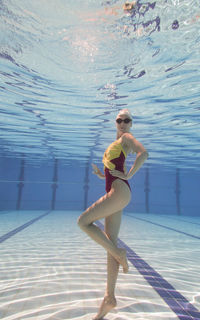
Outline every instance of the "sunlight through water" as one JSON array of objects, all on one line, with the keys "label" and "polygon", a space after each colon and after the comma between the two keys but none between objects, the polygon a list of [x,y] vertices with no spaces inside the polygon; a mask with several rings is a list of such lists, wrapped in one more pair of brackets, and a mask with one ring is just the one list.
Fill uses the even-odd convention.
[{"label": "sunlight through water", "polygon": [[30,162],[45,159],[72,159],[85,163],[89,157],[96,162],[100,161],[105,148],[115,137],[115,128],[114,119],[118,110],[125,107],[130,109],[134,118],[132,133],[147,147],[150,155],[149,164],[160,164],[167,167],[173,166],[185,168],[197,167],[200,159],[199,147],[200,131],[199,126],[200,114],[199,99],[200,95],[199,72],[200,26],[200,3],[196,0],[137,1],[133,11],[129,13],[123,11],[121,1],[100,1],[92,0],[84,1],[10,0],[1,0],[1,14],[0,56],[1,124],[0,129],[1,153],[20,158],[24,153]]}]

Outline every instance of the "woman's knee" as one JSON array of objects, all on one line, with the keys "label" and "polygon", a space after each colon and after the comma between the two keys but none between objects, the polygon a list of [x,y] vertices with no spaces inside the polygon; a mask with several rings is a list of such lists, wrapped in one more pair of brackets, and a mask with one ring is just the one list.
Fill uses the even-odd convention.
[{"label": "woman's knee", "polygon": [[80,229],[84,230],[84,229],[87,225],[84,218],[84,213],[80,215],[77,221],[77,223],[80,228]]},{"label": "woman's knee", "polygon": [[92,219],[89,219],[89,215],[87,214],[89,210],[88,209],[80,215],[77,221],[78,226],[83,230],[84,230],[93,222],[89,221]]}]

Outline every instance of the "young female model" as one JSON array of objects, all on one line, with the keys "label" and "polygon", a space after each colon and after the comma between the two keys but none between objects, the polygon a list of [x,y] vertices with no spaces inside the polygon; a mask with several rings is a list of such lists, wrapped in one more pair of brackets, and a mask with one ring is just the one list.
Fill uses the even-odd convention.
[{"label": "young female model", "polygon": [[[117,247],[117,240],[120,227],[122,211],[128,204],[131,198],[131,193],[129,184],[127,180],[131,178],[138,170],[147,158],[148,154],[143,145],[133,137],[133,135],[129,132],[132,125],[132,117],[128,109],[123,109],[118,114],[116,118],[117,140],[112,143],[105,152],[103,157],[104,169],[104,175],[95,164],[93,166],[94,172],[98,177],[106,180],[106,194],[98,200],[91,206],[79,217],[78,222],[79,227],[84,231],[95,241],[106,249],[107,253],[107,283],[106,292],[98,313],[94,319],[95,320],[101,320],[110,310],[116,306],[115,289],[116,282],[120,264],[122,267],[124,273],[128,272],[128,264],[125,249]],[[128,174],[126,171],[124,163],[128,154],[136,152],[136,159]],[[104,232],[94,224],[94,222],[105,217],[105,230]]]}]

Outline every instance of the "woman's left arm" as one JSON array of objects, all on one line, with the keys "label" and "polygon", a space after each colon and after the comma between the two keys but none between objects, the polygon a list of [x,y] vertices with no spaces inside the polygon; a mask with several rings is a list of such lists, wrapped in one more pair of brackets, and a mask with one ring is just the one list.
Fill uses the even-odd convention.
[{"label": "woman's left arm", "polygon": [[140,168],[148,157],[148,153],[142,144],[131,135],[130,134],[129,141],[130,145],[133,152],[136,152],[136,158],[133,165],[129,171],[127,175],[127,179],[130,179]]},{"label": "woman's left arm", "polygon": [[115,170],[110,170],[110,172],[112,175],[120,178],[126,180],[130,179],[140,168],[148,157],[148,153],[142,144],[138,141],[130,134],[127,134],[129,135],[123,138],[126,139],[126,144],[130,146],[129,147],[132,152],[136,152],[136,158],[133,165],[129,171],[128,173],[124,173],[114,169]]}]

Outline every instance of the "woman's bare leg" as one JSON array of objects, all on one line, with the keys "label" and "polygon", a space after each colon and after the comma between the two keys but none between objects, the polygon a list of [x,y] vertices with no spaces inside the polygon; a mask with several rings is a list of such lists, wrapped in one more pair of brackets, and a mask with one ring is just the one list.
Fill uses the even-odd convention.
[{"label": "woman's bare leg", "polygon": [[131,196],[129,188],[123,181],[118,179],[113,182],[111,191],[101,198],[90,207],[79,217],[78,222],[80,228],[84,231],[95,241],[106,249],[123,267],[124,273],[128,272],[128,265],[126,255],[126,250],[117,247],[117,245],[112,242],[107,235],[107,234],[95,225],[94,226],[93,222],[100,219],[109,217],[112,214],[121,210],[129,203]]},{"label": "woman's bare leg", "polygon": [[[103,301],[101,305],[98,313],[94,319],[95,320],[99,320],[103,318],[108,312],[116,306],[115,289],[118,274],[119,270],[119,264],[117,260],[109,253],[107,253],[107,285],[105,295]],[[117,240],[121,222],[121,217],[122,211],[120,211],[113,214],[105,219],[105,231],[110,240],[116,245],[117,245]]]}]

